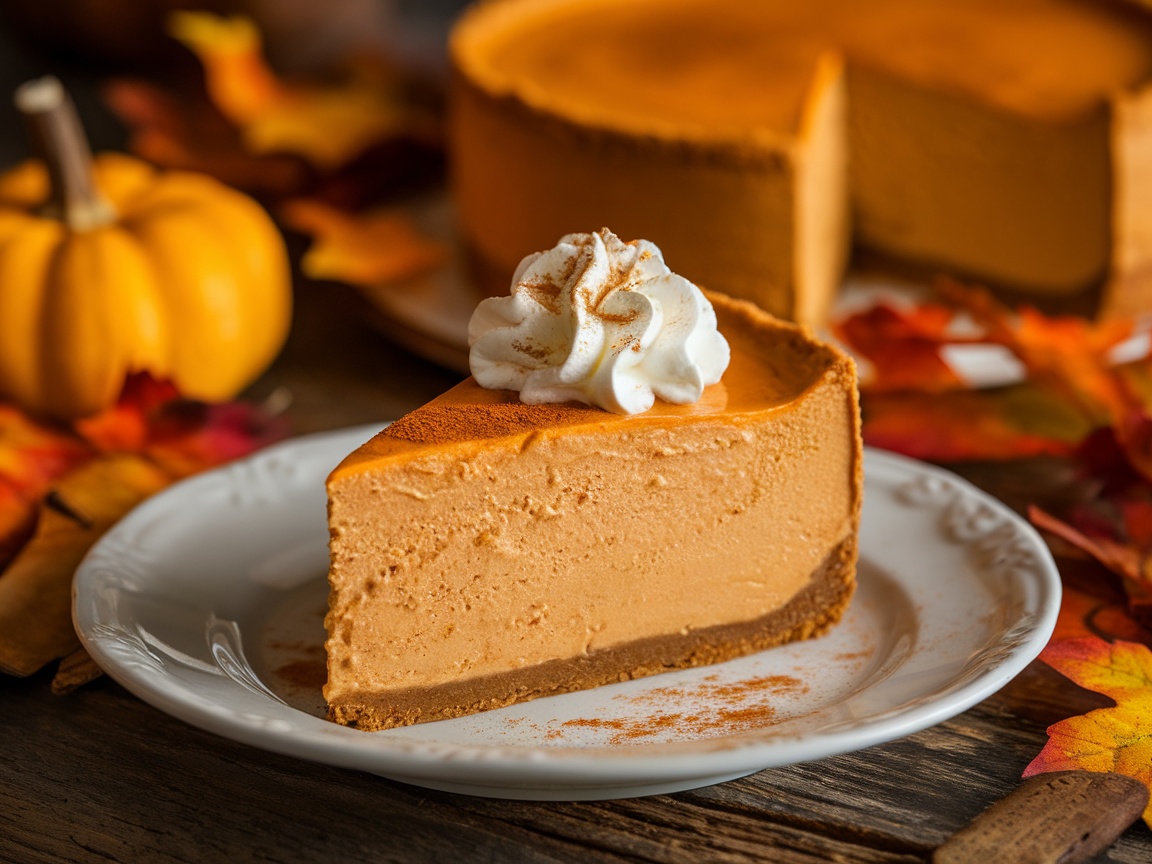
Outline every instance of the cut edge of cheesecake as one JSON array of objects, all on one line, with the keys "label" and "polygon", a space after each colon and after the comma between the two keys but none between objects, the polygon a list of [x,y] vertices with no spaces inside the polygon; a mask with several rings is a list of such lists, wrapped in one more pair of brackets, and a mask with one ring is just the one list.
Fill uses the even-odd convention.
[{"label": "cut edge of cheesecake", "polygon": [[1111,206],[1111,256],[1108,278],[1103,286],[1100,307],[1102,317],[1128,317],[1147,313],[1152,306],[1152,208],[1146,206],[1152,186],[1152,85],[1135,92],[1115,95],[1110,102],[1111,144],[1114,177]]},{"label": "cut edge of cheesecake", "polygon": [[689,668],[712,665],[790,643],[822,636],[839,622],[854,593],[857,556],[857,537],[847,537],[831,552],[806,586],[783,607],[755,620],[692,631],[686,635],[652,637],[574,657],[548,661],[532,667],[426,688],[348,694],[340,703],[329,703],[329,720],[366,731],[375,731],[420,723],[451,719],[528,701]]}]

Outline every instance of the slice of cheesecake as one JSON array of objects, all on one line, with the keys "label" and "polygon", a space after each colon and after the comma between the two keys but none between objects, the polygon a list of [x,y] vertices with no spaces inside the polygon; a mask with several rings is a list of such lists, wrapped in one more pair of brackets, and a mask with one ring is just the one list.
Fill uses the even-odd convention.
[{"label": "slice of cheesecake", "polygon": [[862,488],[860,430],[854,365],[843,353],[743,302],[709,294],[732,358],[726,374],[691,405],[658,402],[650,410],[626,417],[576,403],[525,405],[514,391],[482,389],[472,378],[397,421],[345,459],[328,480],[331,553],[327,699],[331,720],[369,730],[436,720],[665,671],[717,662],[822,633],[839,619],[853,592]]}]

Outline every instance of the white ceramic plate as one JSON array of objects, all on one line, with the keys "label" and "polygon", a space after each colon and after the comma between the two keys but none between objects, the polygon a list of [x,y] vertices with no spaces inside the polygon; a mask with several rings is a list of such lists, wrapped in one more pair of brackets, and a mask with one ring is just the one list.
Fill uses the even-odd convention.
[{"label": "white ceramic plate", "polygon": [[196,726],[270,751],[376,773],[417,785],[487,796],[536,799],[600,799],[669,792],[712,784],[775,766],[824,757],[904,736],[961,712],[999,689],[1033,659],[1052,633],[1061,587],[1051,557],[1035,532],[1007,508],[947,472],[884,453],[868,451],[859,589],[842,623],[825,637],[721,664],[546,699],[459,719],[369,734],[322,720],[323,634],[327,564],[324,477],[337,461],[378,429],[365,427],[292,440],[231,466],[190,479],[149,500],[113,528],[87,556],[76,575],[74,617],[84,644],[105,671],[140,698]]}]

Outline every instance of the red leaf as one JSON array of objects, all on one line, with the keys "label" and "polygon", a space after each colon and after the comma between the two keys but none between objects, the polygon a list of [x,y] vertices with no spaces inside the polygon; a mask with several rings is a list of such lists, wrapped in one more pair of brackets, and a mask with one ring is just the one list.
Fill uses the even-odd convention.
[{"label": "red leaf", "polygon": [[1152,623],[1152,582],[1148,547],[1138,545],[1118,530],[1116,525],[1094,517],[1094,514],[1078,511],[1078,525],[1070,524],[1053,516],[1035,505],[1029,508],[1029,519],[1038,527],[1058,537],[1089,555],[1119,577],[1128,599],[1129,609],[1134,619],[1143,624]]},{"label": "red leaf", "polygon": [[1081,416],[1070,410],[1062,401],[1034,388],[1019,386],[980,392],[962,391],[935,394],[914,392],[866,394],[863,400],[864,436],[867,444],[929,461],[998,460],[1044,455],[1069,456],[1091,428]]},{"label": "red leaf", "polygon": [[944,333],[955,316],[954,310],[937,305],[921,305],[905,310],[884,304],[879,304],[865,311],[851,316],[835,325],[837,336],[857,354],[867,360],[870,368],[864,387],[870,394],[902,390],[914,390],[920,392],[938,392],[964,388],[964,383],[940,356],[941,347],[951,341]]},{"label": "red leaf", "polygon": [[102,452],[131,452],[145,455],[175,476],[184,476],[246,455],[284,436],[287,430],[285,421],[268,416],[257,407],[241,402],[213,404],[184,400],[170,382],[156,380],[146,374],[130,376],[118,404],[99,415],[76,422],[76,432],[96,450]]}]

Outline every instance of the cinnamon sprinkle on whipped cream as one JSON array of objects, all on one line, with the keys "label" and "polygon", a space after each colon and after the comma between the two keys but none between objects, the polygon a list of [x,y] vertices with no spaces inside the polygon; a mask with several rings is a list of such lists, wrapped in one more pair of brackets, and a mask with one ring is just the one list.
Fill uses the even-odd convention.
[{"label": "cinnamon sprinkle on whipped cream", "polygon": [[519,390],[521,402],[532,404],[578,401],[621,414],[636,414],[651,409],[656,397],[675,404],[697,402],[706,386],[718,382],[730,360],[729,344],[718,331],[714,308],[696,285],[669,270],[658,247],[645,239],[625,243],[606,228],[591,234],[567,234],[553,249],[524,257],[513,277],[510,296],[482,300],[469,324],[470,366],[474,378],[483,388]]}]

